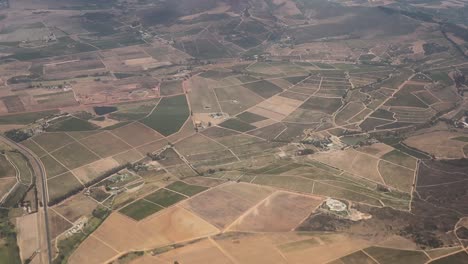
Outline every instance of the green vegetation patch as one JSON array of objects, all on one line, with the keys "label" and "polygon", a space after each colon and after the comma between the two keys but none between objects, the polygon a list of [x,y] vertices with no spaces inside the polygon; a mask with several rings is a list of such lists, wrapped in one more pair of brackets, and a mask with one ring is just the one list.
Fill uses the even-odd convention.
[{"label": "green vegetation patch", "polygon": [[251,130],[256,129],[256,127],[238,119],[237,119],[233,118],[235,119],[230,119],[225,121],[220,124],[219,125],[219,126],[237,131],[241,132],[245,132]]},{"label": "green vegetation patch", "polygon": [[389,248],[375,247],[370,247],[363,250],[370,255],[375,259],[381,264],[402,263],[412,264],[413,263],[425,263],[430,259],[421,251],[401,250]]},{"label": "green vegetation patch", "polygon": [[199,186],[195,185],[186,184],[186,183],[180,181],[176,181],[178,182],[175,182],[166,186],[167,189],[172,190],[179,193],[189,196],[192,196],[203,191],[208,189],[208,187]]},{"label": "green vegetation patch", "polygon": [[183,93],[183,90],[182,81],[176,80],[178,81],[166,81],[161,84],[160,88],[160,92],[161,96],[168,96]]},{"label": "green vegetation patch", "polygon": [[338,260],[332,262],[329,264],[350,264],[357,263],[355,264],[362,263],[372,264],[377,263],[374,261],[362,251],[358,251],[343,257]]},{"label": "green vegetation patch", "polygon": [[245,83],[243,86],[258,94],[259,95],[264,98],[268,98],[279,93],[283,91],[281,88],[274,84],[270,82],[264,80],[260,80],[260,81],[249,83]]},{"label": "green vegetation patch", "polygon": [[123,208],[119,210],[119,212],[134,219],[138,221],[143,219],[163,209],[163,207],[157,205],[151,202],[142,199],[128,205]]},{"label": "green vegetation patch", "polygon": [[161,189],[143,198],[145,199],[162,206],[167,207],[172,205],[180,201],[185,199],[186,197],[178,193],[173,192],[165,189]]},{"label": "green vegetation patch", "polygon": [[300,106],[300,108],[305,109],[323,112],[331,115],[335,112],[342,106],[342,102],[341,98],[336,98],[316,97],[311,97],[305,102]]},{"label": "green vegetation patch", "polygon": [[336,68],[332,66],[332,65],[324,63],[316,62],[312,63],[321,69],[334,69]]},{"label": "green vegetation patch", "polygon": [[99,127],[87,121],[78,118],[72,117],[53,124],[46,129],[46,131],[51,132],[57,132],[76,131],[84,131],[95,130]]},{"label": "green vegetation patch", "polygon": [[32,182],[32,178],[33,176],[28,162],[25,156],[19,152],[8,152],[8,157],[10,161],[14,163],[19,172],[19,176],[20,182],[25,184],[29,186]]},{"label": "green vegetation patch", "polygon": [[462,251],[452,255],[442,258],[430,262],[430,264],[461,264],[468,263],[468,255],[466,252]]},{"label": "green vegetation patch", "polygon": [[260,115],[258,115],[247,111],[238,115],[237,118],[241,120],[250,124],[251,123],[260,122],[258,121],[266,120],[267,118]]},{"label": "green vegetation patch", "polygon": [[58,110],[50,110],[48,111],[36,112],[19,114],[9,115],[0,117],[0,124],[29,124],[34,122],[39,119],[56,114],[60,113],[59,112]]},{"label": "green vegetation patch", "polygon": [[22,264],[20,257],[19,252],[19,247],[17,246],[17,242],[15,230],[14,226],[8,217],[8,210],[1,208],[0,211],[0,263],[17,264]]},{"label": "green vegetation patch", "polygon": [[90,234],[95,231],[106,218],[110,214],[110,210],[102,207],[97,207],[92,213],[92,217],[88,221],[83,230],[83,232],[79,232],[58,241],[57,245],[58,249],[58,253],[57,257],[53,260],[52,264],[63,264],[68,263],[68,258],[78,247],[87,237]]},{"label": "green vegetation patch", "polygon": [[0,178],[7,177],[14,177],[16,176],[16,172],[15,169],[12,164],[8,161],[6,156],[1,154],[0,155]]},{"label": "green vegetation patch", "polygon": [[393,150],[389,152],[382,156],[382,159],[386,160],[391,162],[405,167],[414,170],[416,166],[416,162],[417,160],[411,156],[397,150]]},{"label": "green vegetation patch", "polygon": [[156,108],[148,117],[144,118],[141,122],[157,131],[163,135],[167,136],[172,134],[178,131],[183,125],[189,116],[189,110],[187,102],[185,95],[177,95],[179,96],[169,97],[163,98],[159,104]]},{"label": "green vegetation patch", "polygon": [[455,140],[463,142],[468,142],[468,136],[460,136],[458,137],[452,138],[450,139]]},{"label": "green vegetation patch", "polygon": [[404,88],[395,94],[394,97],[387,101],[385,105],[394,106],[401,106],[412,107],[427,108],[428,106],[421,100],[410,92],[410,88],[404,87]]},{"label": "green vegetation patch", "polygon": [[118,111],[110,114],[109,115],[110,118],[121,121],[130,121],[137,120],[141,119],[145,117],[152,111],[154,107],[158,102],[157,100],[149,100],[151,101],[146,101],[134,103],[121,104],[117,105]]}]

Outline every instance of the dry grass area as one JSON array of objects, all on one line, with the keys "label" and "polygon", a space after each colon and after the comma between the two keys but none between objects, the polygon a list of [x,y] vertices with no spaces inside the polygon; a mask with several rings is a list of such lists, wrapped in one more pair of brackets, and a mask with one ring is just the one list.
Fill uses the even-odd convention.
[{"label": "dry grass area", "polygon": [[120,165],[117,161],[112,158],[108,157],[110,158],[101,159],[97,161],[87,165],[78,168],[73,170],[73,174],[82,182],[88,182],[98,177],[104,173],[105,172]]},{"label": "dry grass area", "polygon": [[72,197],[57,205],[52,208],[53,210],[61,215],[71,222],[74,222],[83,216],[90,215],[95,208],[96,208],[98,204],[90,198],[85,196],[81,193]]},{"label": "dry grass area", "polygon": [[298,100],[288,98],[280,96],[274,96],[260,103],[248,111],[274,120],[281,121],[297,109],[303,102]]},{"label": "dry grass area", "polygon": [[465,155],[463,151],[463,147],[467,145],[468,142],[460,140],[455,140],[455,138],[460,137],[466,137],[466,134],[462,133],[455,132],[441,131],[436,131],[415,136],[408,138],[403,142],[411,147],[412,147],[431,154],[438,158],[446,158],[451,159],[464,158]]},{"label": "dry grass area", "polygon": [[[92,264],[105,263],[119,253],[114,249],[110,247],[99,239],[93,235],[91,235],[86,239],[71,256],[69,259],[69,264],[76,264],[87,263]],[[79,252],[87,252],[84,254]]]},{"label": "dry grass area", "polygon": [[304,218],[308,216],[322,203],[323,199],[316,197],[283,192],[278,192],[273,194],[258,205],[242,216],[233,224],[230,230],[241,231],[274,232],[281,232],[293,230]]},{"label": "dry grass area", "polygon": [[272,191],[270,189],[243,183],[237,184],[227,184],[207,191],[183,203],[182,206],[195,213],[214,225],[220,228],[225,228],[253,206],[257,203],[266,198]]},{"label": "dry grass area", "polygon": [[143,262],[139,260],[131,264],[140,263],[173,263],[176,261],[180,263],[187,263],[200,264],[211,263],[228,264],[233,263],[217,246],[212,240],[206,239],[197,243],[185,246],[181,248],[173,250],[169,252],[147,258],[147,262]]},{"label": "dry grass area", "polygon": [[383,143],[378,143],[367,146],[361,147],[357,149],[358,151],[366,153],[377,157],[381,157],[385,154],[393,150],[394,149],[390,146]]},{"label": "dry grass area", "polygon": [[37,220],[38,216],[36,212],[32,214],[26,215],[16,218],[17,242],[20,249],[20,256],[23,261],[29,258],[39,247],[39,239],[37,238],[38,230],[38,225]]},{"label": "dry grass area", "polygon": [[[107,259],[118,256],[118,251],[122,253],[131,249],[136,250],[150,249],[211,235],[216,234],[219,230],[202,219],[185,209],[177,207],[172,207],[168,209],[149,217],[142,221],[137,222],[119,213],[114,213],[108,217],[102,225],[94,232],[92,237],[86,239],[71,257],[70,263],[83,263],[83,259],[87,259],[86,263],[100,263]],[[108,249],[104,252],[108,255],[103,256],[99,254],[91,254],[95,251],[93,245],[97,243],[96,238],[103,243],[116,250],[111,253]]]},{"label": "dry grass area", "polygon": [[379,159],[375,157],[365,154],[359,152],[353,149],[348,149],[343,151],[339,150],[325,153],[317,153],[311,157],[316,160],[324,163],[330,166],[349,172],[358,176],[366,178],[373,181],[383,183],[381,177],[379,173],[378,168]]},{"label": "dry grass area", "polygon": [[161,139],[163,136],[158,133],[152,129],[144,125],[139,122],[136,122],[113,130],[112,133],[133,147],[141,146],[148,143]]}]

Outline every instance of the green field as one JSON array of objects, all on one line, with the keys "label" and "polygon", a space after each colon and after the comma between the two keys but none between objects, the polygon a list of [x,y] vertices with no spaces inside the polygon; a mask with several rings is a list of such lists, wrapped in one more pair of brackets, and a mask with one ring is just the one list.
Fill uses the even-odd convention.
[{"label": "green field", "polygon": [[242,132],[244,132],[255,129],[256,127],[238,119],[233,118],[225,121],[220,124],[219,125],[219,126],[237,131]]},{"label": "green field", "polygon": [[411,156],[397,150],[393,150],[393,151],[387,153],[381,157],[383,159],[391,162],[405,167],[413,170],[415,169],[417,160]]},{"label": "green field", "polygon": [[2,208],[0,211],[0,263],[9,264],[22,264],[20,257],[16,239],[16,234],[14,230],[14,227],[8,216],[8,210]]},{"label": "green field", "polygon": [[187,102],[185,95],[177,95],[179,96],[169,97],[163,98],[156,108],[148,117],[144,118],[141,122],[157,131],[163,135],[167,136],[172,134],[178,131],[183,125],[189,116],[189,110]]},{"label": "green field", "polygon": [[264,98],[268,98],[283,91],[281,88],[270,82],[264,80],[260,80],[260,81],[249,83],[243,84],[243,86],[258,94],[259,95]]},{"label": "green field", "polygon": [[438,259],[434,261],[430,262],[430,264],[464,264],[468,263],[468,253],[462,251],[462,252],[457,253],[443,258]]},{"label": "green field", "polygon": [[183,93],[183,90],[182,81],[167,81],[163,82],[160,86],[160,92],[161,96],[168,96],[172,95],[179,94]]},{"label": "green field", "polygon": [[390,264],[397,263],[414,264],[425,263],[430,259],[422,251],[400,250],[396,249],[377,247],[370,247],[363,250],[375,259],[381,264]]},{"label": "green field", "polygon": [[468,142],[468,137],[466,136],[461,136],[457,137],[451,139],[454,140],[455,140],[463,142]]},{"label": "green field", "polygon": [[247,111],[238,115],[237,118],[241,120],[242,121],[246,122],[250,124],[250,123],[254,123],[259,121],[266,120],[267,118]]},{"label": "green field", "polygon": [[166,186],[167,189],[172,190],[179,193],[189,196],[192,196],[209,188],[201,186],[194,185],[190,185],[180,181],[176,181],[178,182],[175,182]]},{"label": "green field", "polygon": [[329,263],[330,264],[375,264],[376,262],[374,261],[362,251],[358,251],[343,257],[339,259]]},{"label": "green field", "polygon": [[341,98],[335,98],[315,97],[311,97],[305,102],[300,106],[300,108],[305,109],[323,112],[323,113],[332,114],[338,110],[341,106],[342,102]]},{"label": "green field", "polygon": [[16,176],[16,172],[15,169],[12,164],[8,161],[6,156],[1,154],[0,155],[0,178],[7,177],[14,177]]},{"label": "green field", "polygon": [[17,168],[19,172],[19,178],[21,182],[29,186],[32,182],[32,176],[33,178],[32,172],[29,166],[29,164],[26,158],[21,153],[17,152],[8,152],[8,157],[10,161],[14,163]]},{"label": "green field", "polygon": [[76,131],[85,131],[94,130],[98,128],[97,126],[87,121],[78,118],[72,117],[53,124],[49,126],[46,130],[46,131],[51,132],[57,132]]},{"label": "green field", "polygon": [[33,122],[37,120],[51,115],[57,114],[60,112],[57,110],[49,110],[51,111],[36,112],[20,114],[16,114],[4,116],[0,117],[0,124],[28,124]]},{"label": "green field", "polygon": [[162,206],[167,207],[172,205],[180,201],[185,199],[186,197],[177,193],[165,189],[161,189],[143,198],[147,200]]},{"label": "green field", "polygon": [[142,199],[132,203],[119,210],[119,212],[124,214],[138,221],[143,219],[163,209],[163,207],[157,205],[151,202]]},{"label": "green field", "polygon": [[148,101],[134,103],[122,104],[116,105],[119,111],[108,114],[110,118],[120,121],[130,121],[137,120],[141,119],[145,117],[152,111],[154,107],[159,101],[152,100]]}]

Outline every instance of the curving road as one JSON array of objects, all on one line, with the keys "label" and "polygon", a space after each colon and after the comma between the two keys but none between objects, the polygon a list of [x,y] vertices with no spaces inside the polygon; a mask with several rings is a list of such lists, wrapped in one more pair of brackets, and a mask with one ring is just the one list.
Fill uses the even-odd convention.
[{"label": "curving road", "polygon": [[[48,219],[48,212],[47,201],[48,203],[47,194],[47,179],[44,167],[38,157],[28,149],[21,145],[9,139],[2,135],[0,135],[0,140],[12,148],[16,149],[26,157],[29,161],[36,177],[36,184],[40,183],[41,188],[40,190],[43,207],[44,215],[45,235],[47,247],[47,263],[52,264],[52,251]],[[38,216],[40,215],[38,211]]]}]

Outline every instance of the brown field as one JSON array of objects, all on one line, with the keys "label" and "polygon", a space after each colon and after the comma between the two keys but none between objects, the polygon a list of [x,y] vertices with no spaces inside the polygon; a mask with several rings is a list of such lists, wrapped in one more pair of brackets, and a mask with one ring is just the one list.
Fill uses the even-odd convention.
[{"label": "brown field", "polygon": [[116,154],[121,153],[131,148],[130,146],[120,139],[110,133],[111,132],[105,132],[101,133],[90,136],[80,141],[84,145],[89,149],[98,155],[102,158],[108,157]]},{"label": "brown field", "polygon": [[411,147],[412,147],[434,155],[438,158],[453,158],[453,159],[466,157],[465,156],[463,151],[463,147],[468,143],[461,141],[451,139],[462,136],[466,135],[462,133],[451,132],[445,131],[437,131],[410,137],[403,142]]},{"label": "brown field", "polygon": [[278,192],[273,194],[246,214],[240,217],[229,230],[244,231],[273,232],[291,231],[306,217],[313,212],[318,205],[320,205],[323,200],[316,197],[299,195],[290,193]]},{"label": "brown field", "polygon": [[16,178],[12,177],[14,178],[6,178],[0,179],[0,199],[11,190],[16,183]]},{"label": "brown field", "polygon": [[113,156],[113,159],[117,161],[120,164],[133,163],[143,158],[144,158],[144,156],[136,150],[134,149],[129,150],[129,151]]},{"label": "brown field", "polygon": [[365,247],[370,244],[371,241],[357,238],[353,238],[345,234],[339,234],[322,235],[318,235],[312,238],[318,242],[310,243],[308,239],[304,239],[302,244],[300,241],[291,243],[286,248],[284,244],[279,246],[282,250],[283,255],[287,258],[290,263],[303,263],[303,260],[308,260],[308,263],[314,264],[325,263],[351,253],[357,250]]},{"label": "brown field", "polygon": [[380,157],[389,152],[393,150],[393,148],[383,143],[377,143],[368,146],[364,146],[357,149],[358,151],[366,153],[373,156]]},{"label": "brown field", "polygon": [[274,120],[280,121],[293,112],[304,102],[301,101],[287,98],[280,96],[274,96],[260,103],[248,111]]},{"label": "brown field", "polygon": [[108,157],[110,158],[101,159],[97,161],[79,168],[73,170],[73,172],[80,181],[84,182],[88,182],[98,177],[105,172],[120,165],[117,161],[112,158]]},{"label": "brown field", "polygon": [[164,139],[162,139],[157,141],[143,145],[137,148],[137,151],[143,155],[145,155],[148,153],[152,153],[156,151],[161,149],[168,144],[168,141]]},{"label": "brown field", "polygon": [[382,179],[379,174],[378,169],[378,158],[373,157],[359,152],[352,149],[348,149],[343,151],[334,151],[326,153],[318,153],[312,156],[313,159],[317,160],[333,167],[341,169],[361,177],[363,177],[373,181],[382,183]]},{"label": "brown field", "polygon": [[405,192],[411,192],[414,179],[415,175],[414,171],[404,167],[395,165],[391,163],[382,160],[379,164],[379,170],[381,174],[384,179],[386,184]]},{"label": "brown field", "polygon": [[37,217],[38,217],[37,213],[32,213],[34,214],[25,215],[21,217],[16,218],[17,241],[20,251],[21,259],[25,260],[31,256],[39,247],[39,239],[37,238],[38,230]]},{"label": "brown field", "polygon": [[205,136],[198,134],[189,137],[175,144],[176,149],[183,155],[188,156],[193,155],[199,153],[204,153],[209,152],[220,151],[226,149],[222,145],[211,139]]},{"label": "brown field", "polygon": [[284,257],[274,245],[269,241],[267,237],[260,235],[244,235],[240,234],[238,235],[229,233],[224,237],[215,237],[214,239],[217,244],[225,251],[236,260],[237,263],[249,264],[266,263],[272,264],[281,263],[288,263]]},{"label": "brown field", "polygon": [[189,184],[191,185],[195,185],[209,187],[214,187],[220,184],[225,182],[225,181],[220,179],[216,179],[204,177],[191,177],[184,179],[184,182]]},{"label": "brown field", "polygon": [[[152,129],[138,122],[137,122],[118,128],[111,132],[120,138],[130,145],[134,147],[140,146],[148,143],[162,138],[162,135],[161,135]],[[138,136],[134,135],[138,134]]]},{"label": "brown field", "polygon": [[307,109],[298,108],[282,121],[289,122],[295,122],[307,124],[320,122],[322,118],[328,117],[330,116],[326,114],[321,112]]},{"label": "brown field", "polygon": [[52,210],[50,210],[48,215],[48,219],[50,228],[50,235],[52,239],[53,239],[67,230],[72,227],[72,224]]},{"label": "brown field", "polygon": [[85,196],[81,193],[76,195],[53,207],[53,210],[61,215],[71,222],[74,222],[80,218],[80,217],[90,215],[95,208],[96,208],[98,204],[90,198]]},{"label": "brown field", "polygon": [[[271,193],[270,189],[260,187],[243,183],[236,184],[228,184],[205,192],[183,203],[182,206],[194,212],[214,225],[220,228],[226,227],[250,208],[260,201],[265,198]],[[210,204],[210,206],[205,205]]]},{"label": "brown field", "polygon": [[234,86],[228,87],[218,88],[214,89],[215,93],[223,111],[231,115],[237,114],[259,103],[264,100],[264,99],[248,89],[242,86]]},{"label": "brown field", "polygon": [[[151,262],[147,263],[173,263],[176,261],[180,263],[184,263],[203,264],[208,263],[225,264],[229,264],[233,263],[211,240],[205,239],[205,240],[176,249],[169,252],[158,255],[151,257]],[[138,263],[145,263],[143,262],[135,262]]]},{"label": "brown field", "polygon": [[93,235],[91,235],[84,241],[70,257],[68,261],[71,264],[76,264],[87,263],[91,264],[94,263],[98,264],[99,263],[104,263],[118,254],[120,253],[113,249]]},{"label": "brown field", "polygon": [[356,115],[360,112],[365,109],[365,106],[361,103],[352,102],[348,104],[343,108],[343,109],[336,114],[335,119],[337,123],[337,124],[344,125],[351,118]]},{"label": "brown field", "polygon": [[[92,235],[120,252],[125,252],[131,249],[136,250],[150,249],[198,238],[215,234],[219,231],[214,227],[192,213],[182,208],[175,206],[159,212],[149,217],[142,221],[137,222],[119,213],[112,213],[97,230]],[[70,263],[82,263],[81,260],[88,258],[87,263],[99,263],[105,259],[99,255],[91,255],[90,252],[94,252],[91,245],[96,242],[87,238],[71,257]],[[113,256],[106,257],[106,259],[117,255],[118,253],[114,251]]]},{"label": "brown field", "polygon": [[220,112],[221,110],[214,91],[212,88],[213,87],[221,86],[219,82],[205,78],[196,76],[191,78],[185,83],[187,90],[189,90],[188,97],[190,101],[192,111],[196,113],[207,113]]}]

